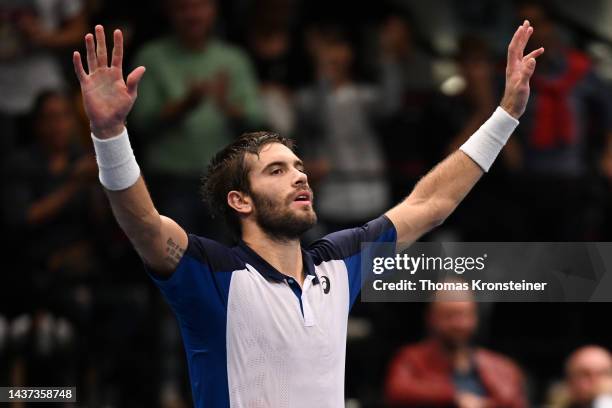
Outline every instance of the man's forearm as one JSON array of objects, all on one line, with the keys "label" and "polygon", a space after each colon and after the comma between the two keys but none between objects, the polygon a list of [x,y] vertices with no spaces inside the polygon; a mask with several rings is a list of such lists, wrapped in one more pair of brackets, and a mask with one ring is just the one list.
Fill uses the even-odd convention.
[{"label": "man's forearm", "polygon": [[437,165],[424,177],[418,182],[413,191],[406,201],[422,202],[426,201],[435,207],[441,221],[450,215],[458,205],[465,197],[474,186],[484,173],[481,167],[477,164],[461,150],[457,150]]},{"label": "man's forearm", "polygon": [[459,149],[444,160],[425,176],[416,186],[409,198],[418,202],[427,201],[439,209],[440,215],[445,219],[466,196],[480,178],[491,166],[519,122],[502,109],[498,108],[488,121],[483,124]]},{"label": "man's forearm", "polygon": [[505,144],[518,122],[499,108],[488,121],[461,146],[459,150],[453,153],[435,167],[424,177],[417,184],[406,200],[386,213],[395,226],[398,233],[398,242],[410,243],[414,241],[433,228],[439,225],[450,215],[469,192],[484,173],[489,170],[493,162]]},{"label": "man's forearm", "polygon": [[105,190],[110,202],[115,218],[122,229],[136,248],[139,253],[143,254],[143,248],[150,246],[151,242],[159,235],[160,230],[161,218],[153,203],[143,178],[139,177],[136,183],[130,187],[124,190],[118,191]]},{"label": "man's forearm", "polygon": [[159,231],[160,216],[155,208],[140,172],[140,169],[135,159],[129,140],[127,131],[124,127],[118,135],[105,139],[99,139],[93,134],[93,142],[96,153],[96,159],[99,169],[99,178],[107,193],[115,216],[119,224],[129,238],[139,249],[137,244],[149,239]]},{"label": "man's forearm", "polygon": [[85,41],[89,73],[85,72],[79,51],[73,53],[73,64],[81,89],[84,107],[90,122],[100,181],[106,190],[114,213],[121,227],[130,239],[145,262],[154,270],[161,275],[169,276],[176,268],[188,244],[188,237],[185,231],[175,222],[167,217],[160,216],[153,204],[140,173],[140,168],[135,158],[124,123],[136,99],[138,86],[146,70],[143,66],[136,67],[124,81],[122,72],[123,56],[123,33],[119,30],[113,31],[113,42],[112,59],[109,65],[104,28],[98,24],[95,28],[95,42],[93,34],[86,34]]},{"label": "man's forearm", "polygon": [[93,137],[99,169],[99,177],[109,199],[115,218],[142,258],[151,268],[161,275],[166,275],[174,271],[187,247],[187,236],[185,232],[176,222],[159,214],[153,203],[133,154],[125,129],[120,135],[103,140]]},{"label": "man's forearm", "polygon": [[386,214],[396,227],[399,242],[409,243],[414,241],[448,217],[482,175],[483,171],[487,172],[503,147],[518,124],[518,119],[525,111],[529,97],[529,81],[535,70],[537,57],[545,51],[542,47],[524,56],[525,48],[533,31],[527,19],[516,31],[508,47],[508,59],[506,69],[506,86],[500,106],[488,121],[460,147],[460,151],[454,153],[436,167],[420,181],[411,194],[404,202],[389,210]]},{"label": "man's forearm", "polygon": [[412,243],[429,231],[442,223],[455,209],[484,173],[478,165],[462,151],[456,151],[449,156],[435,167],[417,183],[411,194],[402,202],[387,212],[386,216],[393,222],[397,232],[397,241],[403,245]]},{"label": "man's forearm", "polygon": [[139,177],[135,184],[127,189],[118,191],[105,190],[110,202],[114,216],[136,250],[149,267],[161,276],[167,276],[174,271],[187,248],[187,235],[178,224],[169,218],[159,214],[154,205],[143,178]]}]

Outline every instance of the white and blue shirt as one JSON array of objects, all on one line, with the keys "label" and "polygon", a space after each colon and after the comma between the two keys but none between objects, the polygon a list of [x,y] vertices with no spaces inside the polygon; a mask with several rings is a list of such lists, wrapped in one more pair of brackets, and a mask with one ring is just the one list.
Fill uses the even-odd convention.
[{"label": "white and blue shirt", "polygon": [[241,241],[236,247],[227,247],[215,241],[189,234],[188,247],[175,272],[166,280],[151,275],[177,317],[185,346],[194,402],[197,408],[209,407],[344,408],[344,372],[348,313],[361,288],[361,242],[396,242],[396,229],[385,215],[362,226],[333,233],[302,250],[305,278],[302,288],[294,279],[279,272]]}]

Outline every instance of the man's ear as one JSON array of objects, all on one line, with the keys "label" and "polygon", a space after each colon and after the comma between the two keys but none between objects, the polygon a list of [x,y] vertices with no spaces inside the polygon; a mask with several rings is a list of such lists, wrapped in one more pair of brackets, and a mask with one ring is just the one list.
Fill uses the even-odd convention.
[{"label": "man's ear", "polygon": [[246,194],[235,190],[233,190],[228,193],[227,197],[227,201],[228,205],[239,213],[239,214],[246,215],[250,214],[253,210],[252,202],[251,197]]}]

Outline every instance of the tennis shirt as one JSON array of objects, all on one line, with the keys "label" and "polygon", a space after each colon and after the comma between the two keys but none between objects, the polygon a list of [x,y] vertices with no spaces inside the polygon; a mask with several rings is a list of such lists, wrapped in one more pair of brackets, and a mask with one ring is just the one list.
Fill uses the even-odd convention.
[{"label": "tennis shirt", "polygon": [[344,407],[344,372],[348,313],[361,288],[361,242],[396,242],[396,230],[387,216],[382,216],[360,227],[335,232],[315,242],[302,252],[305,279],[302,287],[292,278],[281,273],[269,264],[243,242],[233,247],[227,247],[215,241],[190,234],[188,247],[173,274],[165,281],[150,274],[177,317],[186,353],[194,403],[197,408],[210,407],[337,408]]}]

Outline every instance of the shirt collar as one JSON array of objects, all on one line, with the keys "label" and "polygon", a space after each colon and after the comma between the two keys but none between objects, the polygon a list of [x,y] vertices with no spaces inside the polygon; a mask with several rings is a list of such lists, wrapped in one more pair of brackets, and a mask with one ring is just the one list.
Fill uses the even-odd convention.
[{"label": "shirt collar", "polygon": [[[252,265],[264,278],[273,280],[279,282],[287,279],[291,279],[293,278],[282,273],[271,265],[251,248],[242,240],[239,240],[236,247],[246,261]],[[301,248],[304,271],[306,276],[310,275],[314,276],[313,283],[314,284],[320,283],[314,271],[314,263],[309,253],[302,248]]]}]

